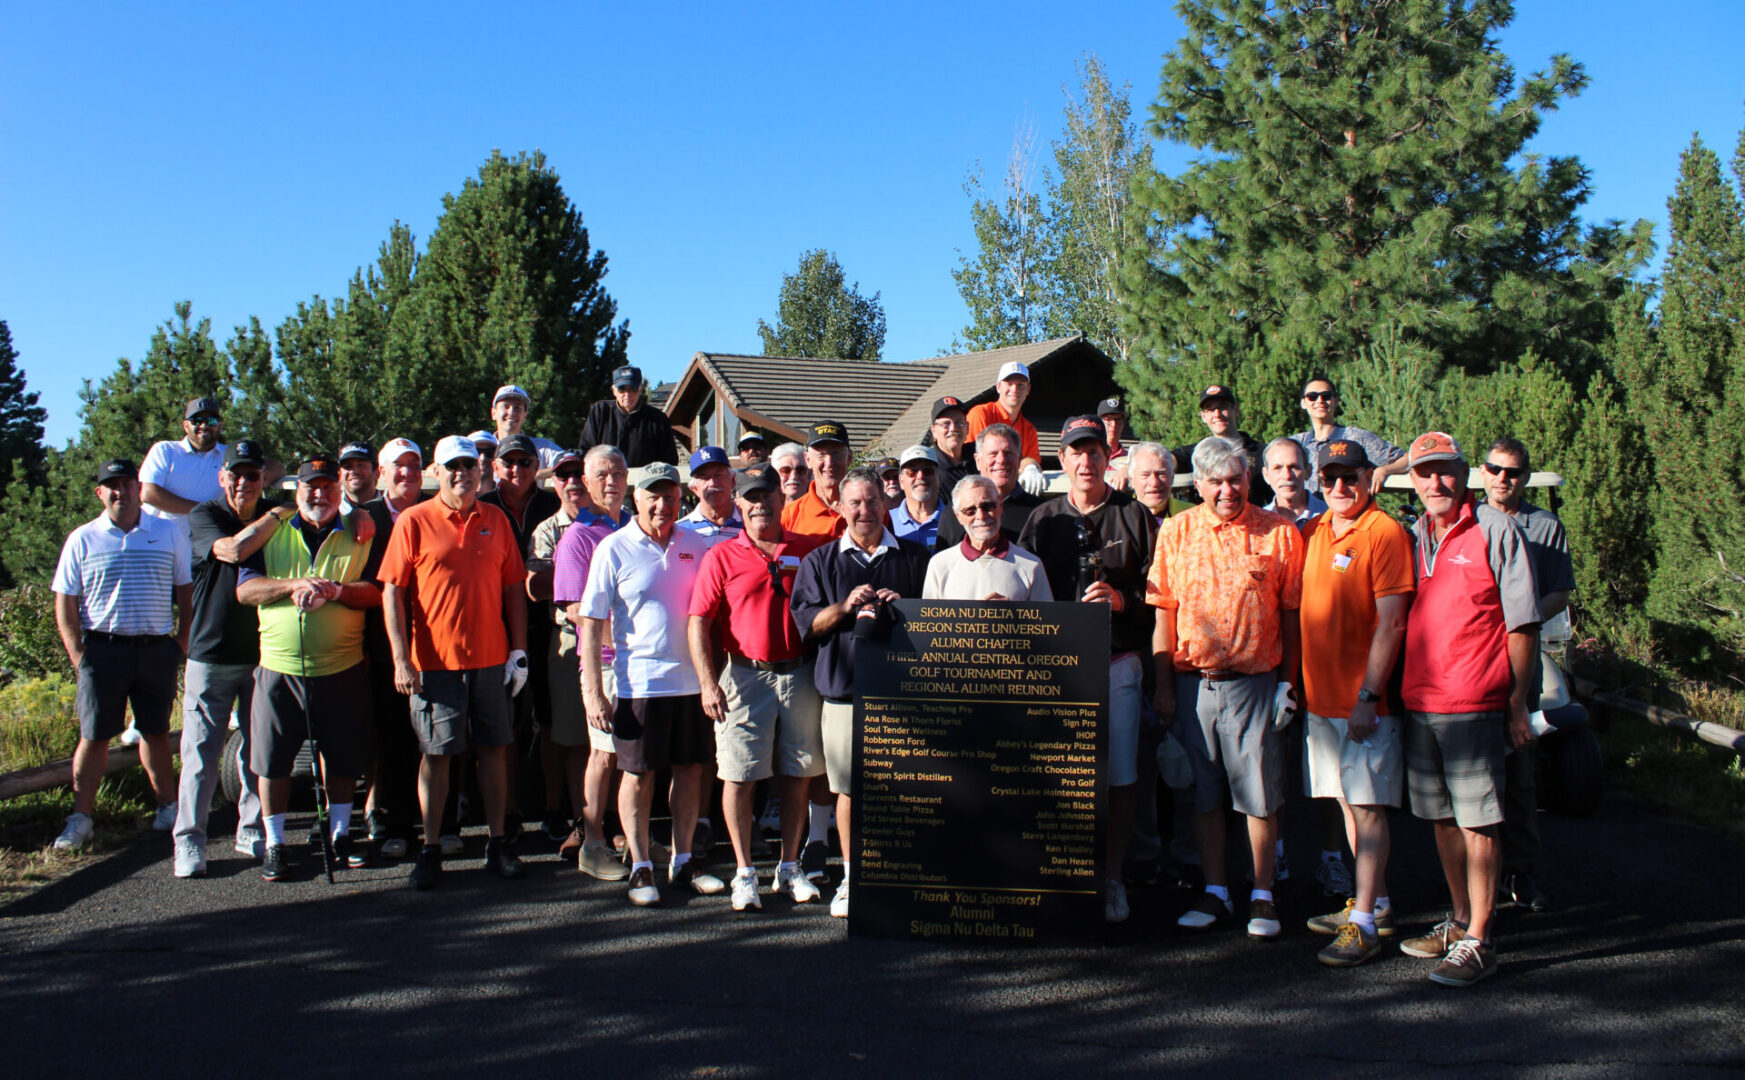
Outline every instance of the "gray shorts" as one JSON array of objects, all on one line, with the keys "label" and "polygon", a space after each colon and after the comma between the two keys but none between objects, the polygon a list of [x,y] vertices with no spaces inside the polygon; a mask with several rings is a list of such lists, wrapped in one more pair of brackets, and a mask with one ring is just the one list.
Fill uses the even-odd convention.
[{"label": "gray shorts", "polygon": [[1376,729],[1360,744],[1347,737],[1347,721],[1342,718],[1327,718],[1308,712],[1305,721],[1305,769],[1311,798],[1343,798],[1349,805],[1400,807],[1405,775],[1400,720],[1390,716],[1378,717]]},{"label": "gray shorts", "polygon": [[726,701],[726,718],[714,725],[718,777],[723,780],[744,783],[768,779],[775,773],[793,777],[813,777],[825,771],[821,726],[821,699],[814,688],[811,667],[805,663],[788,673],[764,672],[729,661],[718,680]]},{"label": "gray shorts", "polygon": [[1194,771],[1196,812],[1209,813],[1226,808],[1225,790],[1229,790],[1228,804],[1243,815],[1266,818],[1278,810],[1285,800],[1285,738],[1271,727],[1277,678],[1273,671],[1212,682],[1195,673],[1176,673],[1175,733],[1187,752]]},{"label": "gray shorts", "polygon": [[1110,664],[1109,759],[1107,782],[1110,787],[1125,787],[1138,783],[1138,758],[1144,671],[1138,654],[1127,654],[1112,659]]},{"label": "gray shorts", "polygon": [[1476,829],[1498,824],[1503,820],[1501,797],[1505,784],[1506,759],[1505,714],[1499,711],[1456,714],[1407,712],[1406,756],[1412,813],[1417,817],[1434,821],[1454,820],[1462,828]]},{"label": "gray shorts", "polygon": [[369,717],[371,701],[367,662],[360,662],[341,672],[322,676],[293,676],[258,667],[251,710],[250,767],[258,777],[269,779],[290,778],[300,749],[312,730],[330,776],[357,777],[363,772],[358,751],[360,734]]},{"label": "gray shorts", "polygon": [[177,674],[183,669],[184,655],[170,636],[114,642],[87,633],[84,640],[84,653],[77,674],[76,707],[81,738],[103,743],[122,733],[126,725],[127,706],[132,705],[135,728],[143,735],[167,734],[177,690]]},{"label": "gray shorts", "polygon": [[464,752],[471,745],[487,748],[515,743],[514,716],[501,664],[483,668],[460,671],[426,671],[421,673],[422,692],[409,696],[410,715],[422,753],[429,755],[454,755]]}]

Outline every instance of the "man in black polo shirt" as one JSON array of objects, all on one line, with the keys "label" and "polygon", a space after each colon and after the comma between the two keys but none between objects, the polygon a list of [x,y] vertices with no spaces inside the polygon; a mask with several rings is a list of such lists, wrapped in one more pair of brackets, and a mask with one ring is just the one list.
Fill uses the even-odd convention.
[{"label": "man in black polo shirt", "polygon": [[840,509],[847,526],[844,534],[809,553],[801,563],[790,600],[791,617],[807,641],[818,645],[813,681],[824,700],[821,723],[826,771],[830,789],[837,797],[837,825],[843,853],[844,876],[830,907],[832,916],[847,918],[852,857],[850,792],[852,779],[854,651],[856,634],[879,623],[884,605],[901,598],[920,598],[931,553],[920,544],[896,538],[885,525],[886,509],[882,478],[870,468],[852,469],[839,485]]},{"label": "man in black polo shirt", "polygon": [[238,534],[279,503],[261,496],[265,452],[259,443],[243,438],[227,446],[218,478],[223,497],[196,505],[188,516],[193,564],[193,613],[184,680],[181,767],[177,815],[173,830],[175,877],[201,877],[206,869],[207,822],[234,707],[243,738],[239,768],[241,783],[234,850],[254,858],[262,855],[263,835],[256,779],[249,766],[249,733],[255,669],[260,657],[257,610],[235,600],[238,565],[256,551],[272,533],[271,522],[239,541]]}]

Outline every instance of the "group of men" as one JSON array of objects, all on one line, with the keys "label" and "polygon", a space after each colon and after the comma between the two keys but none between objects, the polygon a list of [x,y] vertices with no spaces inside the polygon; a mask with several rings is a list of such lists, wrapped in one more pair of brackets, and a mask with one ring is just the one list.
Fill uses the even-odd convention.
[{"label": "group of men", "polygon": [[[1199,932],[1235,921],[1223,846],[1228,812],[1244,816],[1253,861],[1245,930],[1259,940],[1278,936],[1279,825],[1288,756],[1303,755],[1309,794],[1333,807],[1322,863],[1344,874],[1341,830],[1357,866],[1345,909],[1308,920],[1329,966],[1355,966],[1395,933],[1386,882],[1389,812],[1409,789],[1413,813],[1432,821],[1453,904],[1448,918],[1401,949],[1437,961],[1432,980],[1464,986],[1496,970],[1492,934],[1505,806],[1526,812],[1512,894],[1531,892],[1531,741],[1539,624],[1568,602],[1568,550],[1554,516],[1523,502],[1529,451],[1505,438],[1482,461],[1488,500],[1467,492],[1467,457],[1446,433],[1424,433],[1403,450],[1368,431],[1337,425],[1338,390],[1322,377],[1302,389],[1309,430],[1264,445],[1241,430],[1234,391],[1214,384],[1198,396],[1208,437],[1191,447],[1123,446],[1119,398],[1062,425],[1059,454],[1066,492],[1045,499],[1037,431],[1023,413],[1030,373],[1008,363],[986,406],[939,398],[922,439],[894,459],[854,468],[849,431],[831,420],[770,451],[749,431],[735,451],[701,445],[681,481],[671,432],[629,367],[589,415],[580,452],[522,434],[530,397],[509,385],[491,403],[497,431],[442,438],[429,460],[405,438],[301,462],[293,504],[278,505],[261,490],[267,456],[252,440],[220,444],[217,402],[190,401],[181,442],[154,446],[143,473],[118,458],[97,475],[103,514],[69,536],[55,583],[61,634],[80,677],[74,811],[58,846],[83,844],[105,747],[131,711],[179,877],[205,872],[206,814],[233,708],[245,738],[236,850],[260,858],[267,881],[285,875],[285,800],[298,749],[311,741],[330,796],[333,857],[359,867],[371,856],[350,834],[353,784],[368,778],[367,839],[390,858],[422,839],[409,882],[430,889],[460,844],[451,787],[457,772],[472,783],[487,826],[486,871],[520,877],[517,739],[535,750],[545,782],[546,829],[585,874],[625,883],[632,904],[660,902],[659,862],[668,888],[728,896],[736,912],[762,907],[754,789],[766,782],[781,849],[769,890],[802,904],[822,899],[823,858],[813,859],[833,816],[843,858],[830,913],[846,917],[852,884],[854,648],[905,598],[1106,603],[1110,620],[1106,919],[1129,918],[1123,871],[1135,849],[1158,851],[1158,739],[1166,729],[1184,757],[1203,892],[1178,924]],[[724,883],[695,857],[716,778],[736,872]],[[1374,501],[1387,475],[1408,472],[1425,510],[1409,533]],[[180,655],[186,655],[182,782],[177,798],[165,735]],[[673,829],[663,847],[649,829],[662,772]],[[1177,469],[1192,468],[1193,491],[1173,497]],[[420,490],[427,464],[438,491]]]}]

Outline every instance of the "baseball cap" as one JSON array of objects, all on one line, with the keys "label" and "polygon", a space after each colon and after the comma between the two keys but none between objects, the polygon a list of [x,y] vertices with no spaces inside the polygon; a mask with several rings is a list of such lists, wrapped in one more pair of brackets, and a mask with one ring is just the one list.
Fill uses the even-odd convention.
[{"label": "baseball cap", "polygon": [[656,462],[644,466],[637,470],[633,470],[633,479],[636,489],[649,490],[659,484],[669,482],[676,484],[680,481],[679,473],[673,465],[662,462]]},{"label": "baseball cap", "polygon": [[729,465],[729,459],[724,449],[719,446],[706,446],[701,447],[690,455],[689,462],[689,468],[693,474],[702,467],[713,464]]},{"label": "baseball cap", "polygon": [[366,460],[373,460],[375,455],[372,449],[368,443],[360,440],[355,440],[344,445],[339,452],[338,461],[342,463],[353,458],[362,458]]},{"label": "baseball cap", "polygon": [[1104,427],[1099,417],[1088,415],[1080,415],[1068,419],[1063,426],[1060,437],[1061,445],[1067,446],[1086,441],[1104,442],[1106,438]]},{"label": "baseball cap", "polygon": [[614,370],[612,377],[612,388],[623,390],[640,388],[643,384],[643,377],[639,368],[631,365],[624,365]]},{"label": "baseball cap", "polygon": [[748,430],[740,436],[737,445],[743,447],[748,443],[755,442],[761,444],[765,442],[764,436],[760,433],[754,430]]},{"label": "baseball cap", "polygon": [[1015,361],[1008,361],[999,368],[996,382],[1004,381],[1010,378],[1019,377],[1029,380],[1030,374],[1026,364]]},{"label": "baseball cap", "polygon": [[1112,415],[1125,415],[1125,410],[1119,396],[1114,396],[1104,399],[1098,404],[1096,416],[1101,417]]},{"label": "baseball cap", "polygon": [[494,433],[489,431],[479,430],[465,437],[474,444],[477,452],[475,456],[487,456],[487,450],[490,455],[497,453],[498,440]]},{"label": "baseball cap", "polygon": [[421,448],[417,444],[406,438],[396,438],[387,442],[378,453],[378,465],[385,468],[391,466],[407,453],[412,453],[418,457],[421,465],[423,460]]},{"label": "baseball cap", "polygon": [[1432,431],[1419,436],[1412,443],[1408,452],[1409,466],[1414,467],[1421,463],[1447,461],[1465,462],[1464,454],[1452,436],[1441,431]]},{"label": "baseball cap", "polygon": [[227,446],[222,465],[227,469],[237,464],[264,465],[266,457],[264,449],[257,441],[246,439],[240,439]]},{"label": "baseball cap", "polygon": [[501,441],[496,448],[496,456],[500,459],[512,453],[522,453],[532,457],[537,465],[540,458],[537,445],[530,436],[523,434],[515,434]]},{"label": "baseball cap", "polygon": [[967,413],[967,408],[959,398],[947,395],[938,399],[933,403],[930,420],[937,420],[948,411],[955,411]]},{"label": "baseball cap", "polygon": [[125,458],[115,458],[102,463],[97,472],[97,483],[101,484],[114,479],[137,479],[138,471],[134,462]]},{"label": "baseball cap", "polygon": [[940,463],[939,455],[934,449],[920,444],[915,444],[903,451],[898,460],[900,466],[906,466],[915,461],[925,461],[938,467]]},{"label": "baseball cap", "polygon": [[211,397],[200,397],[187,401],[184,418],[190,420],[200,415],[209,414],[216,416],[221,415],[221,408],[217,400]]},{"label": "baseball cap", "polygon": [[1204,408],[1211,400],[1224,399],[1229,401],[1233,404],[1237,403],[1235,392],[1228,386],[1220,384],[1212,384],[1202,391],[1199,397],[1200,408]]},{"label": "baseball cap", "polygon": [[807,446],[814,447],[824,443],[835,442],[846,446],[850,445],[849,435],[845,426],[834,421],[822,421],[812,425],[809,431]]},{"label": "baseball cap", "polygon": [[459,459],[479,460],[480,454],[473,438],[458,436],[445,436],[437,443],[434,454],[434,463],[445,466]]},{"label": "baseball cap", "polygon": [[497,389],[492,400],[493,406],[498,402],[508,398],[518,398],[530,406],[531,398],[527,391],[516,385],[506,384]]},{"label": "baseball cap", "polygon": [[887,474],[897,472],[900,466],[897,459],[893,457],[885,457],[872,462],[871,465],[883,476]]},{"label": "baseball cap", "polygon": [[316,478],[323,478],[337,480],[339,475],[338,464],[334,458],[324,454],[316,454],[303,461],[299,467],[297,477],[298,483],[305,483]]},{"label": "baseball cap", "polygon": [[735,484],[735,497],[743,496],[755,491],[775,491],[780,489],[780,479],[775,469],[767,464],[756,464],[738,472]]},{"label": "baseball cap", "polygon": [[1318,450],[1316,466],[1318,470],[1330,465],[1337,465],[1363,469],[1373,467],[1365,449],[1361,444],[1350,440],[1340,439],[1327,442]]},{"label": "baseball cap", "polygon": [[554,471],[564,466],[573,464],[578,465],[582,464],[583,456],[578,450],[561,450],[553,461],[551,467]]}]

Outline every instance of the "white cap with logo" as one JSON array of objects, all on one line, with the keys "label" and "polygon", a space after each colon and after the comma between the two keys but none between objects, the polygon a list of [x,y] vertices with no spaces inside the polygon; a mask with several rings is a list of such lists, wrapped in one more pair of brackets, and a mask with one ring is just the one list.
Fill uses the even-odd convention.
[{"label": "white cap with logo", "polygon": [[465,437],[452,435],[441,438],[436,447],[434,457],[434,463],[445,466],[456,460],[464,458],[478,461],[479,455],[477,447],[471,439]]},{"label": "white cap with logo", "polygon": [[391,467],[403,456],[407,453],[411,453],[417,456],[422,464],[422,452],[417,443],[405,438],[395,438],[384,444],[378,454],[378,465],[383,468]]},{"label": "white cap with logo", "polygon": [[1009,361],[1000,367],[996,381],[1000,382],[1012,378],[1021,377],[1027,381],[1031,378],[1028,368],[1023,362]]}]

